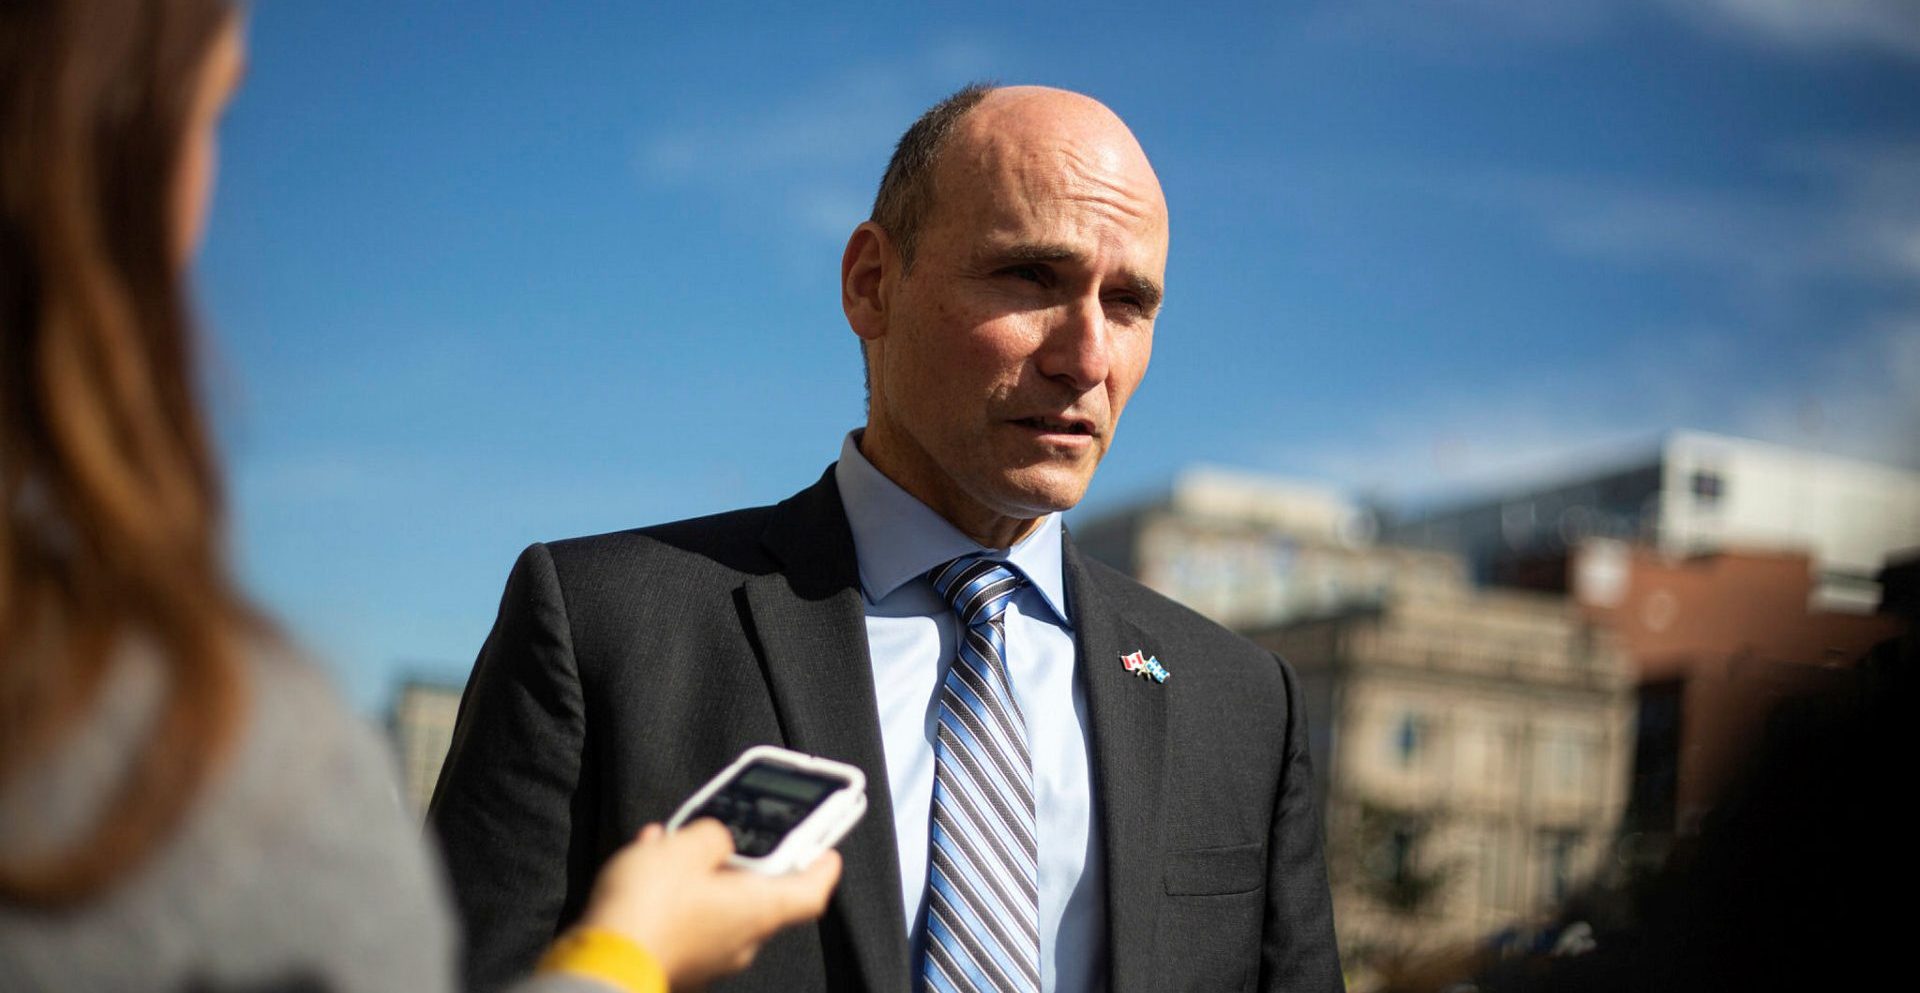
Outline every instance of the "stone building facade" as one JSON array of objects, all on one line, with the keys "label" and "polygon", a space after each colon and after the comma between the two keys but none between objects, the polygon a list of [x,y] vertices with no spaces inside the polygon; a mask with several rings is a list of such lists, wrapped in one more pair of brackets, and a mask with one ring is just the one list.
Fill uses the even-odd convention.
[{"label": "stone building facade", "polygon": [[1287,657],[1301,673],[1315,746],[1341,944],[1356,961],[1474,941],[1552,910],[1606,868],[1627,799],[1633,732],[1631,677],[1613,640],[1560,598],[1532,593],[1478,592],[1462,586],[1287,624],[1254,634],[1256,640]]}]

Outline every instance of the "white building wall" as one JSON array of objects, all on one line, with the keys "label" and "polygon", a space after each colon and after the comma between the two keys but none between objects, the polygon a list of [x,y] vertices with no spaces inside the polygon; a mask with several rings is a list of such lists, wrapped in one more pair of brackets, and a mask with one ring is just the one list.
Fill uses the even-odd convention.
[{"label": "white building wall", "polygon": [[[1822,575],[1870,579],[1891,553],[1920,547],[1920,472],[1745,440],[1684,431],[1673,436],[1665,449],[1659,532],[1662,549],[1674,555],[1725,547],[1809,551]],[[1718,479],[1718,496],[1700,493],[1703,478]]]}]

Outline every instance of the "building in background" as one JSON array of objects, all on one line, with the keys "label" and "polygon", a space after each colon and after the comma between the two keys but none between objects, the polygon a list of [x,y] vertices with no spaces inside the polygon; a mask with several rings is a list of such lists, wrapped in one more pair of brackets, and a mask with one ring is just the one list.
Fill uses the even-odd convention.
[{"label": "building in background", "polygon": [[1481,591],[1459,582],[1405,590],[1388,602],[1295,620],[1252,635],[1291,661],[1300,673],[1319,774],[1342,952],[1360,962],[1464,943],[1548,913],[1595,876],[1609,858],[1626,802],[1634,735],[1632,677],[1612,637],[1560,596],[1520,591]]},{"label": "building in background", "polygon": [[390,728],[399,757],[403,794],[410,810],[423,820],[451,741],[463,687],[461,683],[416,679],[405,680],[396,691],[390,718]]},{"label": "building in background", "polygon": [[1460,583],[1464,578],[1458,556],[1375,545],[1375,514],[1329,489],[1217,468],[1195,468],[1178,473],[1166,497],[1073,525],[1074,538],[1080,551],[1122,570],[1149,587],[1231,628],[1263,628],[1294,617],[1319,615],[1359,603],[1383,603],[1400,587]]},{"label": "building in background", "polygon": [[1566,590],[1572,551],[1590,537],[1641,543],[1673,559],[1723,550],[1805,552],[1814,570],[1809,602],[1816,610],[1871,613],[1880,601],[1876,576],[1891,554],[1920,546],[1920,472],[1748,440],[1694,432],[1675,432],[1644,458],[1535,487],[1499,493],[1447,508],[1411,515],[1386,523],[1382,536],[1393,543],[1457,552],[1465,557],[1478,583]]},{"label": "building in background", "polygon": [[1591,878],[1609,856],[1626,803],[1634,737],[1632,675],[1613,637],[1564,593],[1476,589],[1460,555],[1377,544],[1370,512],[1326,490],[1209,469],[1181,473],[1166,498],[1075,526],[1078,547],[1284,655],[1301,673],[1327,837],[1339,939],[1350,964],[1359,964],[1465,942],[1542,915]]},{"label": "building in background", "polygon": [[1639,732],[1630,815],[1631,829],[1664,847],[1665,835],[1690,832],[1743,767],[1762,720],[1783,699],[1830,683],[1835,668],[1850,667],[1876,645],[1900,634],[1903,623],[1890,613],[1869,614],[1821,608],[1816,565],[1808,552],[1730,550],[1673,557],[1654,547],[1590,538],[1575,549],[1572,574],[1574,597],[1589,618],[1615,633],[1639,685]]}]

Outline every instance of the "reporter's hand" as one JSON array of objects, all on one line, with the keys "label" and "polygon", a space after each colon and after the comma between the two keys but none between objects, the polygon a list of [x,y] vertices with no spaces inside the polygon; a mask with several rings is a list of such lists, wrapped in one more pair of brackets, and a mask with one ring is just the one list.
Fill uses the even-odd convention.
[{"label": "reporter's hand", "polygon": [[649,824],[602,868],[580,925],[612,929],[642,944],[660,964],[674,990],[703,984],[747,967],[763,942],[782,928],[821,916],[839,876],[842,861],[836,851],[827,851],[804,871],[776,877],[730,868],[724,863],[734,850],[730,832],[716,820],[701,819],[668,836],[658,824]]}]

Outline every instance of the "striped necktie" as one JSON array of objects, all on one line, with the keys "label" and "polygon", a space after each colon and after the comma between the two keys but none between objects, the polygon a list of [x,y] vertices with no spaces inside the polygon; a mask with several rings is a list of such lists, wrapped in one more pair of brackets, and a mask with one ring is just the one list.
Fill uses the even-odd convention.
[{"label": "striped necktie", "polygon": [[960,621],[959,653],[941,688],[932,812],[926,954],[921,970],[931,993],[1036,993],[1040,988],[1035,804],[1026,724],[1012,693],[1005,661],[1004,610],[1025,579],[1000,561],[964,556],[929,572],[937,591],[952,605]]}]

